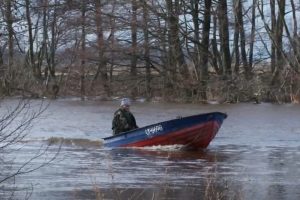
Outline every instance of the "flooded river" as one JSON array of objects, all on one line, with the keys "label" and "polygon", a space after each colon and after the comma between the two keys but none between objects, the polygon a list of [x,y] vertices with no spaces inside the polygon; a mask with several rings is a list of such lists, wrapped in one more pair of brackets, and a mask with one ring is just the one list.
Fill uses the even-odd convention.
[{"label": "flooded river", "polygon": [[14,148],[21,148],[15,155],[14,165],[19,166],[25,161],[33,157],[50,142],[52,147],[42,156],[32,161],[29,167],[36,167],[55,154],[63,138],[65,140],[55,160],[45,166],[30,173],[21,175],[14,180],[0,186],[0,196],[7,198],[8,191],[15,191],[12,196],[17,199],[22,199],[27,196],[35,200],[44,199],[48,200],[85,199],[216,199],[225,199],[296,200],[300,199],[300,105],[249,104],[213,105],[172,104],[135,102],[131,109],[135,116],[140,127],[165,120],[173,119],[177,117],[215,111],[226,112],[228,116],[218,133],[207,149],[200,151],[180,151],[174,147],[134,149],[107,149],[102,147],[101,138],[111,136],[111,124],[113,112],[118,108],[118,102],[87,101],[83,102],[75,99],[63,99],[50,102],[49,106],[43,114],[34,124],[24,142]]}]

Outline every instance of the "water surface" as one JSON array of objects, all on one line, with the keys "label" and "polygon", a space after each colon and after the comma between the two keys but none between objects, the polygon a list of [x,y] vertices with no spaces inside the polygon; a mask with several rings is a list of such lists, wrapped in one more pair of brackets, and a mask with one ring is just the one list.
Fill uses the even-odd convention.
[{"label": "water surface", "polygon": [[[62,137],[64,142],[55,161],[33,172],[17,177],[14,184],[5,184],[2,188],[2,195],[9,190],[15,190],[14,197],[23,197],[29,192],[32,199],[150,199],[197,199],[222,197],[226,199],[300,199],[300,125],[299,121],[300,111],[300,105],[244,104],[224,105],[165,104],[161,103],[149,103],[135,102],[132,107],[132,111],[136,117],[139,127],[175,118],[179,116],[185,116],[214,111],[226,112],[228,115],[217,135],[207,149],[199,151],[181,151],[174,147],[162,148],[120,149],[107,149],[102,147],[101,138],[111,136],[111,122],[113,113],[118,107],[118,102],[82,101],[67,99],[61,99],[50,103],[49,107],[30,131],[22,148],[15,156],[15,166],[34,156],[38,150],[46,145],[50,140],[53,144],[47,153],[48,157],[55,154]],[[32,161],[33,167],[45,161],[45,155]],[[10,101],[5,104],[15,103]]]}]

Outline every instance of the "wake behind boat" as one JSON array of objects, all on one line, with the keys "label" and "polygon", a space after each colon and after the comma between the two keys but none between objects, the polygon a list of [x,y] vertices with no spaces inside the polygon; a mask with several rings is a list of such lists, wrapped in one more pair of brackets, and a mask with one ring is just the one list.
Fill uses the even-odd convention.
[{"label": "wake behind boat", "polygon": [[206,148],[215,136],[216,135],[224,120],[228,116],[224,113],[218,112],[214,112],[210,113],[202,114],[175,119],[158,123],[119,134],[114,136],[103,138],[105,147],[141,147],[163,145],[183,145],[185,148],[194,149]]}]

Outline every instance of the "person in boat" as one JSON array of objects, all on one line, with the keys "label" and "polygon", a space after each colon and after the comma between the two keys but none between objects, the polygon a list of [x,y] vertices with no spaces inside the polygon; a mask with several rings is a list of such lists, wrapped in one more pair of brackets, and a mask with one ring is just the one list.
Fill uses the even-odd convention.
[{"label": "person in boat", "polygon": [[131,102],[130,99],[126,98],[122,99],[120,107],[114,114],[114,119],[113,117],[112,125],[113,135],[115,135],[138,128],[137,124],[136,126],[136,121],[134,116],[130,111]]}]

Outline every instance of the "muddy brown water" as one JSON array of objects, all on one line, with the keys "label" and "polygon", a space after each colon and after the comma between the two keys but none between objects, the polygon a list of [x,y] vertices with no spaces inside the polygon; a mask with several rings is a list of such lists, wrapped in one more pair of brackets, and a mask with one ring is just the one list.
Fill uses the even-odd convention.
[{"label": "muddy brown water", "polygon": [[[35,123],[24,142],[14,147],[16,151],[9,152],[14,159],[12,168],[16,168],[34,156],[48,144],[52,144],[46,154],[32,161],[30,165],[25,166],[29,169],[37,166],[53,156],[62,142],[61,150],[55,160],[49,164],[30,173],[21,175],[12,181],[0,185],[0,194],[4,199],[13,194],[13,198],[22,199],[27,196],[34,200],[43,199],[55,200],[70,199],[201,199],[208,198],[215,199],[219,198],[228,199],[282,199],[295,200],[300,198],[300,105],[249,104],[212,105],[175,104],[135,102],[131,109],[135,115],[139,126],[143,126],[177,117],[215,111],[226,112],[228,116],[218,133],[207,149],[199,151],[181,151],[174,147],[162,147],[134,149],[109,149],[102,147],[101,138],[111,136],[111,122],[113,113],[118,107],[118,101],[107,102],[95,101],[80,101],[76,99],[61,99],[55,101],[51,101],[49,107]],[[1,109],[8,105],[13,105],[16,101],[9,101],[2,104]]]}]

